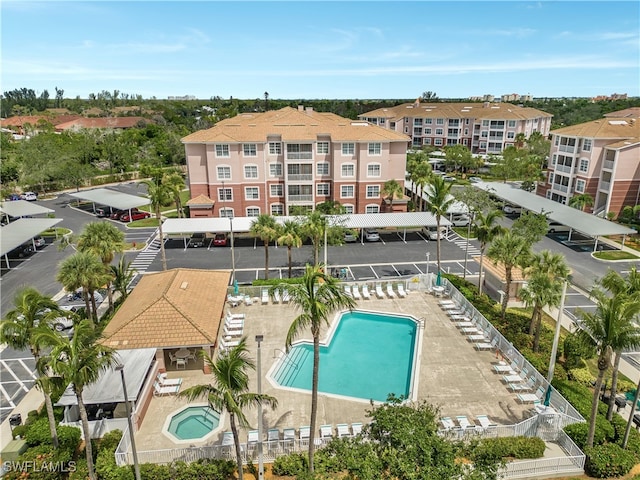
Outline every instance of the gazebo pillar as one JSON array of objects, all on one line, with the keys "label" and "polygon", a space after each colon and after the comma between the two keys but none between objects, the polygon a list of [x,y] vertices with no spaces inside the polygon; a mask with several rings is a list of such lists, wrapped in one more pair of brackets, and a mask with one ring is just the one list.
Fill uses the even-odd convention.
[{"label": "gazebo pillar", "polygon": [[158,370],[161,374],[166,372],[166,367],[164,355],[164,349],[158,349],[157,348],[155,357],[158,365]]},{"label": "gazebo pillar", "polygon": [[[202,347],[202,349],[208,356],[213,357],[213,346],[209,345],[207,345]],[[211,370],[209,366],[206,362],[203,361],[203,373],[207,374],[211,374]]]}]

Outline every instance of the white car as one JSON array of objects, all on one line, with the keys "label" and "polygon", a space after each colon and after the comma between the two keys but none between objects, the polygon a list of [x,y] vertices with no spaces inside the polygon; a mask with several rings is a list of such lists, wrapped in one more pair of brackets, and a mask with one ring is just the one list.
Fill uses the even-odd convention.
[{"label": "white car", "polygon": [[26,192],[21,195],[21,199],[28,201],[36,201],[37,199],[37,194],[33,192]]},{"label": "white car", "polygon": [[522,210],[522,208],[521,207],[508,204],[504,204],[503,211],[507,214],[520,214]]},{"label": "white car", "polygon": [[483,182],[483,179],[480,177],[474,176],[469,177],[469,179],[470,183],[479,183]]},{"label": "white car", "polygon": [[553,233],[568,232],[572,229],[571,228],[563,224],[556,222],[550,222],[549,225],[548,229],[548,233],[553,234]]},{"label": "white car", "polygon": [[422,228],[422,234],[427,237],[428,240],[434,240],[445,238],[447,230],[447,227],[440,227],[439,236],[438,231],[436,226],[430,226],[428,227],[426,226]]},{"label": "white car", "polygon": [[380,240],[380,238],[379,233],[375,230],[366,230],[365,233],[365,239],[370,242],[375,242]]},{"label": "white car", "polygon": [[454,226],[459,227],[463,227],[468,226],[470,222],[470,218],[467,215],[463,214],[456,214],[452,215],[450,220],[453,225]]}]

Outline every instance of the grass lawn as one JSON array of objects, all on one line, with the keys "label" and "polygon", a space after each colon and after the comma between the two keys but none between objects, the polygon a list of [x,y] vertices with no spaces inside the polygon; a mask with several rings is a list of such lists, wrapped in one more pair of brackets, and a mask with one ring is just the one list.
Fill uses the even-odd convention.
[{"label": "grass lawn", "polygon": [[617,250],[611,251],[601,251],[593,253],[593,257],[604,260],[618,260],[639,259],[640,257],[636,255],[629,253],[625,251]]},{"label": "grass lawn", "polygon": [[[180,193],[180,197],[183,207],[185,206],[187,201],[190,199],[190,194],[189,190],[184,190]],[[171,204],[165,207],[161,207],[161,212],[167,212],[165,211],[175,210],[176,208],[175,202],[172,202]],[[146,205],[141,207],[138,209],[150,212],[153,214],[155,213],[153,210],[151,205]]]},{"label": "grass lawn", "polygon": [[57,228],[52,228],[44,231],[40,234],[43,236],[49,237],[50,236],[62,236],[71,233],[71,230],[66,228],[60,227],[55,227]]},{"label": "grass lawn", "polygon": [[[463,238],[467,238],[468,228],[466,227],[452,227],[452,228],[457,234]],[[476,237],[473,235],[473,231],[472,229],[470,239],[474,239]]]},{"label": "grass lawn", "polygon": [[134,221],[127,224],[128,228],[137,228],[152,227],[156,227],[158,226],[158,222],[156,218],[154,217],[150,217],[150,218]]}]

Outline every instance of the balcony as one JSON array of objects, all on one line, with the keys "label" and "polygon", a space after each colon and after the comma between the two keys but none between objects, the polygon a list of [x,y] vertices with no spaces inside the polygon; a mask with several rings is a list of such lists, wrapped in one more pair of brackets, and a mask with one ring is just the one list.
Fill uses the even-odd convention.
[{"label": "balcony", "polygon": [[573,170],[573,166],[571,165],[564,165],[556,164],[555,169],[555,171],[560,172],[568,173],[571,174]]},{"label": "balcony", "polygon": [[568,191],[568,186],[557,184],[554,183],[552,186],[552,190],[558,191],[563,193],[567,193]]},{"label": "balcony", "polygon": [[287,200],[289,202],[312,202],[313,200],[313,194],[299,194],[297,195],[288,195]]},{"label": "balcony", "polygon": [[605,192],[609,192],[611,188],[611,184],[610,182],[606,182],[601,180],[599,184],[599,190],[604,190]]},{"label": "balcony", "polygon": [[287,177],[287,181],[291,182],[292,181],[312,181],[313,179],[313,174],[288,174]]},{"label": "balcony", "polygon": [[559,145],[558,147],[558,151],[569,153],[575,153],[576,149],[575,146],[571,145]]},{"label": "balcony", "polygon": [[614,166],[614,161],[604,160],[603,163],[603,169],[612,170],[613,170]]},{"label": "balcony", "polygon": [[311,152],[287,152],[286,159],[289,160],[312,160],[313,158],[313,153]]}]

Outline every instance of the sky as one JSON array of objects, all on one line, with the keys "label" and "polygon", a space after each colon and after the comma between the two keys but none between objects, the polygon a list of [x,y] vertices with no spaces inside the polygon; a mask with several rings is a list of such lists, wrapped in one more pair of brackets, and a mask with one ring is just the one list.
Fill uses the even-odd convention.
[{"label": "sky", "polygon": [[21,0],[2,0],[0,4],[1,26],[1,61],[0,88],[3,92],[25,87],[55,96],[55,87],[63,89],[65,98],[84,97],[105,90],[157,98],[191,95],[204,100],[212,97],[252,99],[268,97],[275,99],[412,99],[429,90],[442,99],[515,93],[543,97],[587,97],[617,93],[640,96],[640,1],[412,1],[324,1],[251,2],[195,1],[49,1],[40,3]]}]

